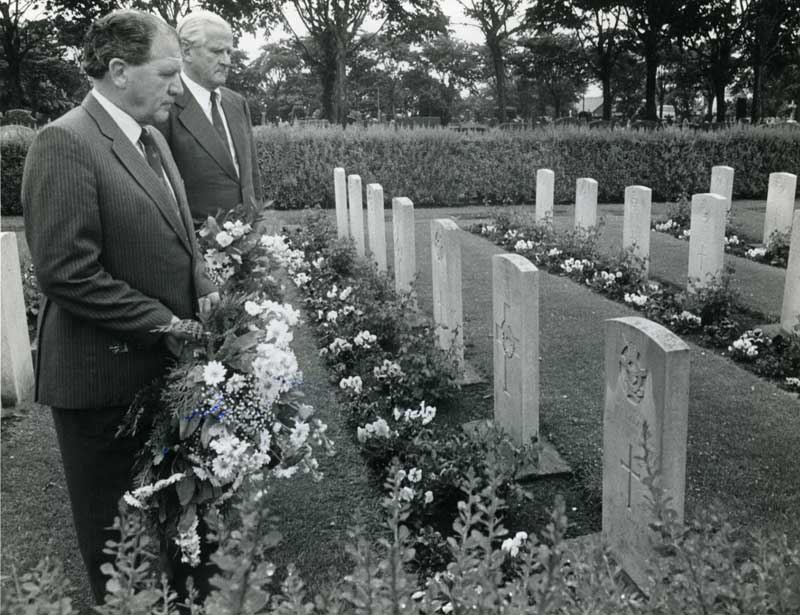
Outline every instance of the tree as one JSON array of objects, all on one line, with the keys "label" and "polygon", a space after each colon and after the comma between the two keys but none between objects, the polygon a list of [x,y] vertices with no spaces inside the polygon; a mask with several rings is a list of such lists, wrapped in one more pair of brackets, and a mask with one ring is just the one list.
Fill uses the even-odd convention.
[{"label": "tree", "polygon": [[561,27],[574,32],[591,62],[594,75],[601,83],[603,95],[603,119],[610,120],[612,115],[613,97],[611,86],[612,76],[618,65],[618,60],[624,49],[622,42],[622,6],[609,0],[539,0],[528,10],[527,21],[537,32],[542,33]]},{"label": "tree", "polygon": [[763,116],[763,103],[764,81],[770,68],[780,64],[782,57],[793,53],[800,42],[800,5],[794,0],[752,0],[744,11],[743,18],[745,55],[752,71],[752,106],[751,121],[756,124]]},{"label": "tree", "polygon": [[523,0],[456,0],[462,7],[465,15],[478,22],[478,26],[484,35],[493,70],[497,108],[497,120],[503,124],[507,118],[506,56],[510,41],[513,36],[524,28],[524,23],[521,19],[516,25],[509,25],[517,17]]},{"label": "tree", "polygon": [[[319,67],[324,67],[324,73],[332,77],[331,103],[329,107],[329,117],[332,121],[346,125],[348,113],[347,68],[354,55],[370,40],[370,36],[360,36],[365,20],[370,17],[380,22],[371,37],[381,32],[418,37],[426,33],[443,29],[445,20],[435,0],[411,0],[404,2],[397,0],[263,0],[261,4],[269,21],[282,23],[304,50],[306,57]],[[289,6],[295,11],[314,46],[310,48],[294,29],[287,15]],[[323,83],[323,94],[328,95],[326,83]]]},{"label": "tree", "polygon": [[560,117],[570,104],[575,102],[586,88],[587,82],[586,56],[577,38],[563,34],[549,34],[521,40],[523,51],[514,58],[518,73],[532,85],[532,92],[543,103],[540,108],[549,105],[554,109],[553,117]]},{"label": "tree", "polygon": [[656,84],[657,72],[663,50],[690,21],[686,17],[686,2],[682,0],[622,0],[619,4],[623,7],[624,25],[631,34],[634,42],[634,48],[645,61],[645,101],[644,114],[646,120],[658,120],[656,105]]}]

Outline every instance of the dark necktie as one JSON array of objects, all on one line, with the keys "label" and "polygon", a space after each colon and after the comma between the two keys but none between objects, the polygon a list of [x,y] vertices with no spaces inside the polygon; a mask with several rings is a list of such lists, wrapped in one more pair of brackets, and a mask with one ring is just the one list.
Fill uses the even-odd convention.
[{"label": "dark necktie", "polygon": [[174,198],[174,194],[165,174],[160,155],[154,139],[147,129],[143,127],[140,137],[140,141],[143,146],[148,164],[155,173],[158,178],[166,187],[171,197],[172,202],[177,212],[177,204]]},{"label": "dark necktie", "polygon": [[218,93],[214,91],[210,92],[211,98],[211,112],[213,125],[225,145],[226,151],[229,151],[229,145],[226,131],[217,103]]}]

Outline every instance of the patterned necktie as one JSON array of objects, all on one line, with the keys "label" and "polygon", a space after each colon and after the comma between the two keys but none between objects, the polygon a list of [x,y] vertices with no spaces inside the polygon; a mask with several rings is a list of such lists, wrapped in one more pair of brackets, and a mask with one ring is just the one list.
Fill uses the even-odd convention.
[{"label": "patterned necktie", "polygon": [[215,91],[211,91],[211,112],[213,125],[226,147],[226,151],[229,151],[229,143],[225,127],[217,103],[218,93]]}]

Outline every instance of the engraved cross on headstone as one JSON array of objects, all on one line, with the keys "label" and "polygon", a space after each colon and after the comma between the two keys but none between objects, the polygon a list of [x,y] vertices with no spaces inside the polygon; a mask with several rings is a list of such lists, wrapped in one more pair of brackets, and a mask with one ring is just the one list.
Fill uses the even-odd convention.
[{"label": "engraved cross on headstone", "polygon": [[631,505],[632,479],[636,478],[637,481],[641,482],[641,476],[634,471],[632,466],[633,458],[632,451],[633,453],[633,446],[629,443],[629,452],[627,466],[624,460],[620,460],[622,468],[628,472],[627,502],[627,508],[630,509]]},{"label": "engraved cross on headstone", "polygon": [[513,357],[519,344],[519,338],[514,336],[509,320],[510,305],[504,302],[503,309],[503,319],[501,323],[496,325],[496,330],[495,337],[501,345],[503,350],[504,360],[503,381],[504,379],[504,392],[508,393],[507,383],[508,381],[509,359]]}]

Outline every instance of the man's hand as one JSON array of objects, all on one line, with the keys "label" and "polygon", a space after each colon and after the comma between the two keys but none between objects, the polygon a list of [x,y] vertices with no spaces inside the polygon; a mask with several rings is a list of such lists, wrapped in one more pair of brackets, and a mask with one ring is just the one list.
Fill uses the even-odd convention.
[{"label": "man's hand", "polygon": [[198,321],[186,319],[181,319],[173,315],[172,319],[164,335],[164,342],[169,352],[178,359],[181,354],[187,341],[194,342],[198,342],[203,339],[204,333],[202,324]]},{"label": "man's hand", "polygon": [[199,315],[204,318],[208,316],[213,309],[220,303],[220,296],[219,292],[213,292],[199,298],[198,302],[199,306]]}]

